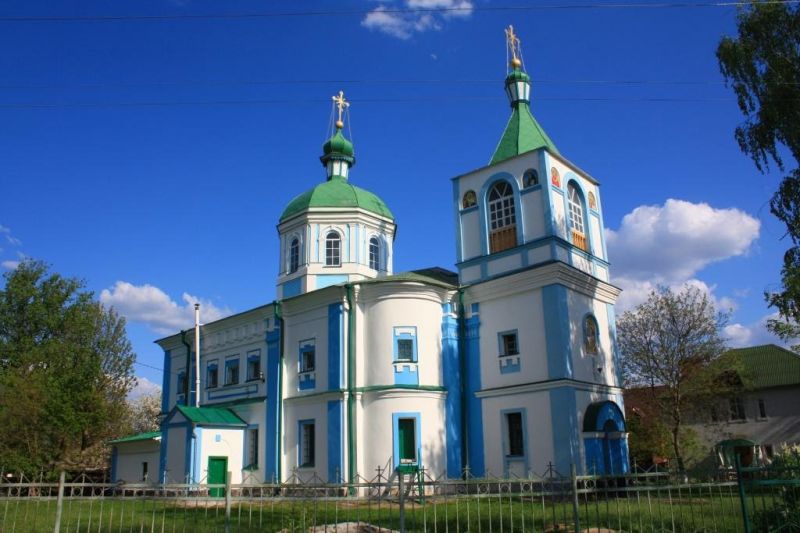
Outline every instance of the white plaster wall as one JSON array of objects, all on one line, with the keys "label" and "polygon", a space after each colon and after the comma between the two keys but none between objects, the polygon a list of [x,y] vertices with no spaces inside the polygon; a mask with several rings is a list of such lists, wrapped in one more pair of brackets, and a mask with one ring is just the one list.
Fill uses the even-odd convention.
[{"label": "white plaster wall", "polygon": [[168,428],[166,478],[168,483],[185,483],[185,457],[186,435],[187,428],[182,427]]},{"label": "white plaster wall", "polygon": [[572,265],[577,268],[593,276],[592,263],[583,255],[575,250],[571,250],[570,254],[571,254]]},{"label": "white plaster wall", "polygon": [[601,280],[607,282],[609,281],[609,276],[608,269],[604,267],[597,265],[595,267],[595,277],[596,277]]},{"label": "white plaster wall", "polygon": [[482,255],[481,240],[481,233],[480,214],[479,210],[475,209],[461,215],[461,225],[462,261],[464,261]]},{"label": "white plaster wall", "polygon": [[[286,316],[284,329],[285,337],[285,370],[284,393],[288,397],[305,394],[311,394],[322,391],[327,390],[328,380],[328,308],[327,303],[306,311]],[[301,341],[304,341],[314,339],[315,349],[315,368],[314,372],[316,385],[314,389],[298,390],[299,352]]]},{"label": "white plaster wall", "polygon": [[[545,218],[543,208],[543,197],[541,189],[521,195],[521,206],[525,214],[524,221],[524,234],[523,239],[525,243],[545,236]],[[542,178],[540,175],[540,183],[542,183]],[[544,181],[546,184],[546,176]]]},{"label": "white plaster wall", "polygon": [[242,483],[242,476],[244,445],[244,429],[203,428],[197,427],[195,433],[200,444],[199,463],[200,480],[207,481],[208,474],[208,457],[228,457],[228,470],[231,474],[232,484]]},{"label": "white plaster wall", "polygon": [[[480,321],[481,385],[483,389],[526,383],[547,379],[547,358],[543,308],[541,289],[534,289],[500,299],[480,302]],[[499,346],[498,333],[515,329],[518,334],[518,346],[520,354],[520,372],[501,375],[499,364]]]},{"label": "white plaster wall", "polygon": [[375,477],[377,466],[393,468],[393,413],[420,413],[421,464],[431,476],[438,477],[446,472],[446,452],[444,407],[445,393],[418,391],[393,391],[386,392],[365,393],[361,396],[359,404],[358,435],[359,473],[368,478]]},{"label": "white plaster wall", "polygon": [[[264,474],[266,442],[266,406],[264,402],[258,402],[249,404],[235,406],[231,408],[238,416],[250,426],[257,425],[259,430],[258,457],[258,461],[259,469],[248,472],[259,481],[263,480],[268,482],[272,480],[265,480]],[[243,446],[242,451],[242,462],[247,457],[245,448]],[[246,433],[244,437],[246,441]]]},{"label": "white plaster wall", "polygon": [[518,269],[522,267],[521,255],[518,252],[513,254],[507,255],[497,259],[490,260],[487,266],[487,271],[490,276],[493,276],[505,272]]},{"label": "white plaster wall", "polygon": [[590,226],[591,246],[593,255],[602,259],[606,259],[604,255],[601,237],[601,226],[599,218],[591,213],[589,217]]},{"label": "white plaster wall", "polygon": [[[552,188],[550,196],[551,206],[551,212],[554,219],[554,227],[557,236],[567,240],[566,223],[566,218],[564,200],[564,195],[560,193],[561,189]],[[563,179],[561,184],[564,185]]]},{"label": "white plaster wall", "polygon": [[466,267],[461,269],[461,279],[463,283],[469,283],[480,278],[481,274],[480,265],[476,265],[474,266]]},{"label": "white plaster wall", "polygon": [[[320,479],[328,480],[328,456],[327,443],[328,436],[327,413],[327,400],[313,399],[284,402],[284,433],[283,474],[284,480],[288,480],[294,472],[302,480],[306,481],[312,479],[315,473]],[[299,420],[314,420],[315,428],[315,462],[314,467],[299,467],[299,443],[298,424]]]},{"label": "white plaster wall", "polygon": [[[616,381],[609,321],[606,304],[597,301],[583,294],[568,290],[568,305],[570,321],[570,335],[574,376],[577,380],[600,383],[611,385],[617,385]],[[583,320],[588,312],[592,312],[598,323],[600,343],[597,356],[585,354],[583,338]]]},{"label": "white plaster wall", "polygon": [[528,261],[529,265],[533,265],[539,263],[550,260],[551,259],[550,250],[550,246],[541,246],[528,251]]},{"label": "white plaster wall", "polygon": [[154,483],[159,481],[158,476],[160,453],[160,442],[151,440],[116,444],[117,454],[116,481],[121,481],[127,483],[142,483],[142,462],[148,462],[148,482]]},{"label": "white plaster wall", "polygon": [[[484,435],[484,453],[487,475],[505,476],[504,467],[505,451],[503,447],[506,438],[502,410],[525,409],[526,432],[527,436],[526,449],[528,471],[541,475],[545,473],[548,463],[554,458],[554,454],[549,391],[540,391],[497,397],[484,398],[482,415]],[[512,472],[519,475],[520,471]]]},{"label": "white plaster wall", "polygon": [[429,289],[423,289],[417,294],[406,292],[383,296],[376,299],[370,299],[370,291],[379,291],[383,294],[385,286],[378,288],[363,286],[360,298],[365,301],[358,323],[358,333],[361,343],[357,348],[357,386],[395,385],[393,355],[394,342],[393,328],[415,326],[417,331],[418,364],[417,369],[420,385],[441,385],[441,327],[443,314],[441,300]]}]

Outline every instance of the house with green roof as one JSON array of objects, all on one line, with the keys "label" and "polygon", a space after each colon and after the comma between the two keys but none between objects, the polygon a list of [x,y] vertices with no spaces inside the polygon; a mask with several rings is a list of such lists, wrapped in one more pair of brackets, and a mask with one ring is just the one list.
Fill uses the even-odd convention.
[{"label": "house with green roof", "polygon": [[[510,26],[506,31],[507,51],[511,59],[503,85],[512,111],[497,147],[485,147],[488,164],[452,178],[452,194],[441,200],[450,206],[455,223],[456,273],[439,266],[398,273],[393,268],[397,220],[385,201],[363,187],[376,177],[374,168],[355,176],[356,149],[344,132],[347,103],[342,92],[333,97],[335,120],[319,157],[325,172],[320,179],[297,176],[302,192],[275,213],[280,261],[273,302],[157,340],[164,353],[163,401],[157,479],[162,482],[223,483],[228,471],[234,483],[323,479],[331,483],[354,482],[381,469],[389,475],[405,475],[423,468],[432,477],[493,476],[525,477],[548,470],[619,474],[628,471],[628,451],[613,308],[620,291],[610,283],[599,182],[564,157],[531,112],[531,80],[522,63],[518,37]],[[135,441],[116,441],[120,453]]]},{"label": "house with green roof", "polygon": [[763,345],[729,350],[722,358],[730,360],[740,372],[743,388],[741,393],[729,398],[722,398],[696,413],[691,425],[722,466],[733,467],[734,455],[738,454],[745,465],[758,461],[769,461],[782,445],[800,444],[800,355],[774,344]]}]

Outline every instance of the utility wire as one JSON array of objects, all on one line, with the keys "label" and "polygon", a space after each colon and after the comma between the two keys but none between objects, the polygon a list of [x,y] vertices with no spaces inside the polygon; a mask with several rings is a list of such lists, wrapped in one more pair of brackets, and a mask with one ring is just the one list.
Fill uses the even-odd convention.
[{"label": "utility wire", "polygon": [[[0,22],[91,22],[136,21],[190,20],[284,18],[289,17],[337,16],[364,15],[374,12],[376,9],[355,9],[351,10],[270,11],[264,12],[155,15],[97,15],[75,16],[1,16]],[[751,1],[691,2],[665,2],[649,3],[645,2],[615,3],[540,4],[511,6],[480,6],[417,8],[402,8],[382,7],[379,12],[389,14],[461,13],[551,10],[620,9],[675,9],[698,8],[730,8],[750,5]],[[763,0],[764,4],[799,4],[800,0]]]},{"label": "utility wire", "polygon": [[[279,99],[271,100],[208,100],[186,101],[158,101],[51,103],[22,102],[18,103],[0,103],[0,109],[49,109],[127,107],[174,107],[197,106],[230,106],[263,105],[317,104],[326,101],[322,99],[294,100]],[[536,101],[614,102],[687,103],[720,102],[732,102],[736,99],[732,96],[726,97],[687,98],[673,97],[536,97]],[[380,103],[405,103],[471,101],[495,101],[504,100],[504,97],[443,97],[420,98],[355,99],[351,101],[361,104]]]}]

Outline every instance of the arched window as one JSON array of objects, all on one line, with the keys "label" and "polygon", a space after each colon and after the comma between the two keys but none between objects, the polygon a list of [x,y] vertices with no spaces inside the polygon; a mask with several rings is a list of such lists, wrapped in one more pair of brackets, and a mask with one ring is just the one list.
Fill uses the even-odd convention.
[{"label": "arched window", "polygon": [[513,190],[510,184],[505,181],[498,181],[490,190],[488,194],[489,227],[490,245],[490,254],[517,246],[516,225],[516,217]]},{"label": "arched window", "polygon": [[369,242],[369,267],[374,270],[379,270],[380,264],[380,245],[379,241],[377,237],[372,237]]},{"label": "arched window", "polygon": [[569,217],[573,244],[587,252],[588,250],[585,229],[583,200],[577,187],[572,181],[568,186],[568,201]]},{"label": "arched window", "polygon": [[293,238],[290,245],[289,264],[289,272],[293,273],[297,271],[299,267],[299,238]]},{"label": "arched window", "polygon": [[475,206],[477,203],[477,198],[476,194],[473,190],[469,190],[463,195],[462,206],[464,209]]},{"label": "arched window", "polygon": [[596,319],[591,315],[587,315],[584,320],[584,350],[586,355],[598,355],[598,350],[599,342],[598,325]]},{"label": "arched window", "polygon": [[523,177],[523,186],[527,188],[527,187],[531,187],[539,184],[539,180],[538,173],[535,169],[529,169],[524,172]]},{"label": "arched window", "polygon": [[341,266],[341,239],[338,233],[331,231],[326,235],[326,259],[325,266]]}]

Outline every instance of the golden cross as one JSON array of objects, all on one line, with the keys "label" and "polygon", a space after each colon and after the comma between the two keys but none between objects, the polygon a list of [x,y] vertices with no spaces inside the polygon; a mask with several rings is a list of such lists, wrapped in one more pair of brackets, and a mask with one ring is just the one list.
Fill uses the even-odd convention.
[{"label": "golden cross", "polygon": [[341,129],[343,126],[342,116],[343,112],[346,108],[350,106],[350,103],[346,100],[344,96],[343,91],[339,91],[338,95],[332,97],[332,99],[338,109],[338,119],[336,123],[337,128]]},{"label": "golden cross", "polygon": [[520,62],[518,55],[519,48],[520,44],[520,40],[514,32],[513,26],[509,24],[509,26],[505,31],[506,38],[508,47],[512,55],[512,64],[516,64]]}]

